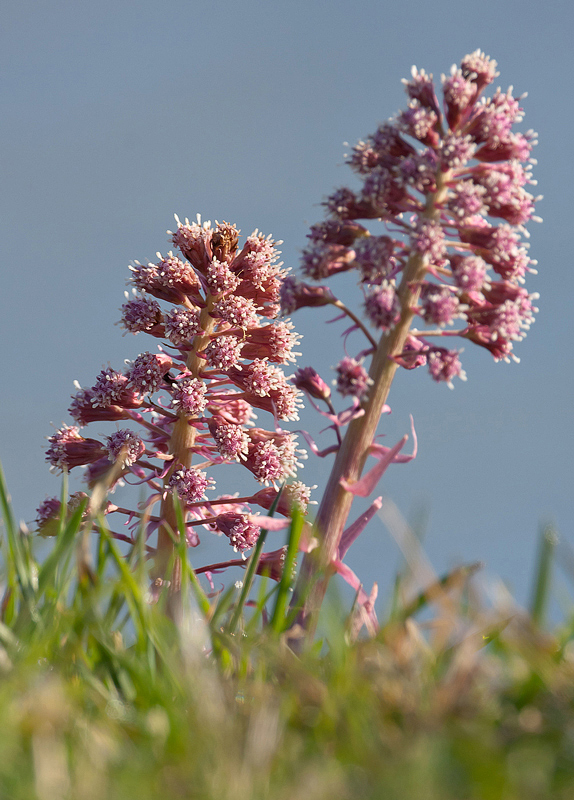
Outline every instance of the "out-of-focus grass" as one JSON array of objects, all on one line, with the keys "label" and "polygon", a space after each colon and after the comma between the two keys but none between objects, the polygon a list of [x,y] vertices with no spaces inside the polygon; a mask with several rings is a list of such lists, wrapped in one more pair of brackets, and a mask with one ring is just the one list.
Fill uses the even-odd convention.
[{"label": "out-of-focus grass", "polygon": [[[236,606],[244,601],[238,588],[219,598],[207,598],[184,564],[184,613],[177,626],[162,611],[163,598],[151,605],[143,547],[127,562],[104,532],[91,560],[82,544],[82,509],[61,524],[50,555],[38,564],[33,536],[16,528],[3,489],[5,570],[0,628],[0,797],[10,800],[104,800],[202,798],[218,800],[380,798],[387,800],[521,800],[574,797],[574,651],[572,624],[550,633],[540,627],[549,581],[549,562],[539,569],[531,617],[509,602],[486,606],[477,600],[469,582],[471,569],[454,572],[403,604],[397,591],[392,613],[375,638],[349,640],[354,625],[327,607],[323,622],[324,639],[296,656],[286,644],[288,582],[262,584],[257,601],[238,616]],[[423,624],[414,615],[425,608],[429,619]]]}]

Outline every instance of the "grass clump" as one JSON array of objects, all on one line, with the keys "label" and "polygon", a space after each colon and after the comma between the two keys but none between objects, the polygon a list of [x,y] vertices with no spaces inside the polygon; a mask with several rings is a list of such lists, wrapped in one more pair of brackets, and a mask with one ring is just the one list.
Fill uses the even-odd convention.
[{"label": "grass clump", "polygon": [[[296,655],[287,638],[287,579],[273,591],[263,578],[258,600],[247,606],[240,587],[214,598],[204,594],[187,564],[182,573],[183,616],[174,622],[165,613],[163,596],[150,603],[146,560],[136,547],[126,561],[103,525],[94,554],[83,547],[82,508],[61,523],[50,554],[41,561],[36,557],[37,541],[15,525],[4,486],[4,580],[0,628],[0,796],[14,800],[204,798],[246,800],[261,798],[374,798],[440,800],[567,798],[574,796],[574,651],[572,624],[550,634],[540,626],[544,602],[541,585],[534,594],[535,619],[511,605],[492,608],[479,604],[468,584],[469,569],[439,581],[436,588],[402,606],[398,601],[377,635],[352,641],[352,624],[327,605],[322,638]],[[425,609],[429,619],[422,623],[414,615]],[[538,583],[548,582],[548,565]]]}]

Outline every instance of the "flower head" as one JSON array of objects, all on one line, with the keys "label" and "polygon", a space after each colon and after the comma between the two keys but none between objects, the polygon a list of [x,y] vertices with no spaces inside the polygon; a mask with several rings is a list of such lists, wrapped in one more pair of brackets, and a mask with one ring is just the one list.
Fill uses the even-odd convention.
[{"label": "flower head", "polygon": [[[279,484],[294,476],[304,454],[297,446],[295,435],[279,428],[278,420],[297,419],[301,393],[290,383],[281,366],[296,360],[299,338],[289,320],[278,320],[280,288],[285,277],[275,240],[256,231],[239,247],[239,230],[228,223],[202,223],[199,217],[196,223],[177,221],[177,230],[169,235],[181,255],[170,252],[145,265],[136,262],[131,268],[132,294],[122,308],[122,324],[127,331],[165,340],[157,352],[143,351],[122,371],[104,367],[91,388],[78,387],[70,409],[77,426],[65,425],[50,437],[46,457],[53,469],[67,470],[83,465],[89,487],[111,471],[111,462],[120,463],[120,474],[111,479],[136,478],[138,484],[148,483],[152,494],[133,514],[132,528],[146,518],[146,536],[157,535],[156,558],[173,548],[172,534],[179,529],[174,493],[183,507],[188,546],[199,545],[198,528],[223,532],[237,551],[251,548],[259,536],[259,526],[251,519],[249,503],[235,503],[224,494],[212,506],[207,499],[224,464],[244,466],[253,478],[277,494]],[[102,420],[110,421],[129,420],[130,427],[117,430],[100,441],[81,435],[79,426]],[[39,527],[58,513],[59,503],[45,502],[38,512]],[[268,414],[269,429],[254,426],[257,409]],[[301,490],[295,493],[303,504],[305,492]],[[119,508],[109,505],[110,515]]]},{"label": "flower head", "polygon": [[94,439],[81,437],[78,427],[65,425],[48,439],[50,446],[46,452],[46,459],[53,468],[61,470],[86,465],[101,458],[106,452],[101,443]]},{"label": "flower head", "polygon": [[253,547],[255,545],[260,534],[260,527],[252,523],[248,515],[244,514],[230,513],[225,513],[217,516],[215,522],[217,530],[227,536],[234,549],[242,552]]},{"label": "flower head", "polygon": [[198,469],[182,467],[174,472],[169,479],[166,487],[170,490],[175,490],[180,499],[184,505],[195,503],[206,498],[206,490],[215,482],[209,479],[206,473]]},{"label": "flower head", "polygon": [[[430,327],[450,326],[451,332],[490,349],[496,359],[510,356],[514,343],[522,339],[534,316],[532,301],[503,298],[490,290],[493,283],[520,285],[535,268],[523,238],[525,223],[538,220],[534,212],[538,198],[528,190],[533,185],[531,151],[537,139],[534,133],[513,130],[522,120],[521,99],[498,88],[489,98],[484,95],[498,74],[496,62],[477,49],[442,77],[442,102],[438,98],[432,76],[413,67],[410,79],[404,81],[408,99],[408,107],[354,147],[347,161],[362,181],[361,189],[339,188],[325,203],[328,219],[311,227],[311,245],[302,256],[302,273],[319,282],[336,273],[356,269],[364,292],[366,320],[377,330],[390,331],[413,311]],[[342,304],[330,297],[326,285],[313,289],[290,278],[284,288],[283,307],[289,313],[305,305]],[[401,333],[391,358],[406,369],[426,362],[426,356],[413,360],[404,356],[406,336]],[[447,373],[438,366],[445,348],[437,348],[431,360],[433,378]],[[456,374],[454,359],[448,371]]]},{"label": "flower head", "polygon": [[337,389],[342,396],[354,396],[359,400],[363,398],[372,382],[363,366],[353,358],[346,357],[339,362],[336,368],[338,375],[336,383]]}]

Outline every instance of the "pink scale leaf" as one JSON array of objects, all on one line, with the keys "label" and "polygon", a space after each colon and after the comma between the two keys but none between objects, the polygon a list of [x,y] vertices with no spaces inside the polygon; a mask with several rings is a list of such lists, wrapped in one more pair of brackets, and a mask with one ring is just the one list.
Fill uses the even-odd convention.
[{"label": "pink scale leaf", "polygon": [[377,512],[382,506],[382,496],[378,497],[364,513],[359,516],[357,520],[344,530],[338,548],[338,555],[339,559],[343,559],[349,548],[362,532]]},{"label": "pink scale leaf", "polygon": [[412,455],[399,455],[400,451],[409,437],[406,435],[392,448],[388,448],[378,444],[372,444],[370,449],[371,453],[378,459],[378,463],[358,481],[349,484],[344,478],[340,482],[342,487],[356,496],[367,497],[373,492],[380,479],[388,467],[392,463],[407,463],[416,457],[417,449],[417,440],[413,421],[411,415],[411,424],[414,442],[413,451]]},{"label": "pink scale leaf", "polygon": [[372,626],[373,633],[377,631],[379,627],[378,620],[374,608],[374,602],[378,589],[376,582],[370,595],[366,594],[358,577],[349,566],[345,564],[339,559],[334,559],[331,563],[336,572],[357,592],[357,603],[359,607],[366,612],[366,619],[368,625]]}]

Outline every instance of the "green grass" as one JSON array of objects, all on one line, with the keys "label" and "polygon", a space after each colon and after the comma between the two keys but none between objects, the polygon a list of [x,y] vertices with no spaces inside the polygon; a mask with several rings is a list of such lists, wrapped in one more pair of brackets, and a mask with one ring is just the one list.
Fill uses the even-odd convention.
[{"label": "green grass", "polygon": [[[186,611],[177,626],[162,611],[163,598],[155,605],[148,603],[148,577],[142,547],[127,562],[112,539],[102,534],[93,553],[83,545],[82,509],[60,525],[49,555],[40,562],[35,555],[37,538],[17,529],[2,485],[4,562],[3,597],[0,612],[0,797],[4,800],[105,800],[207,798],[216,800],[380,798],[387,800],[521,800],[574,797],[574,651],[572,623],[551,633],[540,628],[550,584],[551,555],[546,531],[532,604],[532,614],[480,605],[469,582],[473,569],[458,570],[401,606],[401,586],[396,592],[391,615],[375,638],[350,641],[351,622],[334,601],[325,607],[322,624],[323,638],[296,656],[286,644],[291,569],[280,585],[265,579],[253,584],[254,605],[245,606],[246,594],[234,587],[220,598],[207,598],[186,562],[182,589]],[[294,555],[297,526],[292,526],[290,558]]]}]

